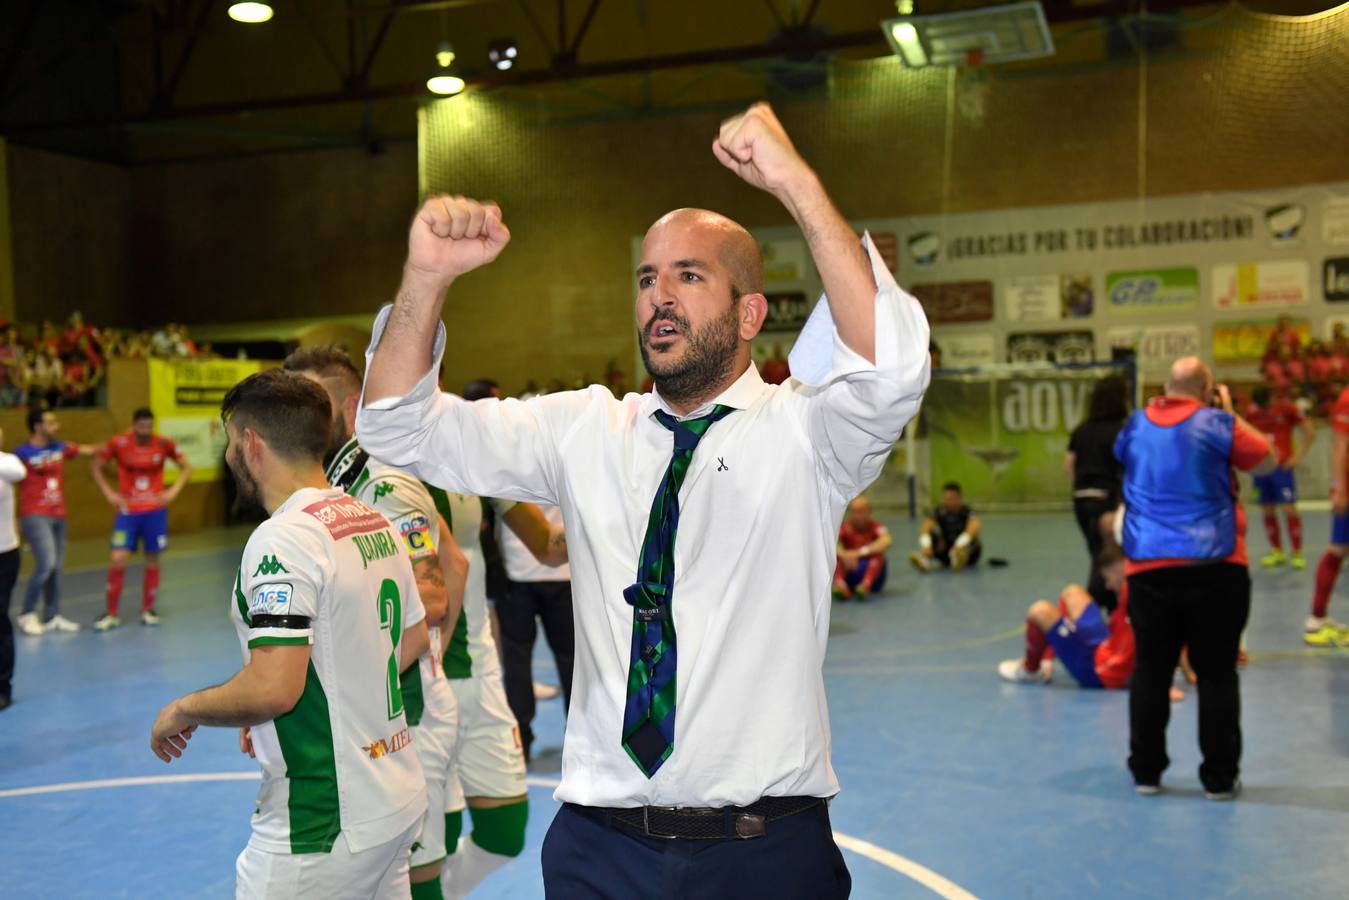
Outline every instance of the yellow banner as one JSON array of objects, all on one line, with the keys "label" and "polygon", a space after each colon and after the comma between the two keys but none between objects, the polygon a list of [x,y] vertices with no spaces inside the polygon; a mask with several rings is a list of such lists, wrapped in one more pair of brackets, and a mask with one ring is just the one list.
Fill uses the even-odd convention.
[{"label": "yellow banner", "polygon": [[[1212,336],[1214,361],[1221,362],[1258,361],[1264,356],[1270,337],[1277,329],[1277,320],[1226,322],[1214,325]],[[1291,326],[1304,344],[1311,339],[1311,325],[1306,319],[1291,320]]]},{"label": "yellow banner", "polygon": [[227,441],[219,416],[220,403],[226,393],[242,379],[262,369],[262,362],[254,360],[169,361],[153,359],[148,361],[151,405],[159,432],[174,440],[193,467],[192,481],[214,481],[223,476],[223,455]]}]

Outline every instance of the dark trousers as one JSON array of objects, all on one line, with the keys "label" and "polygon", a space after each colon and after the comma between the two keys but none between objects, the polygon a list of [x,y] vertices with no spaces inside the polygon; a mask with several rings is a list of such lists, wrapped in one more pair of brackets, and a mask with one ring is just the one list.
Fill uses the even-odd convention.
[{"label": "dark trousers", "polygon": [[1086,542],[1089,555],[1089,574],[1086,587],[1093,600],[1107,613],[1114,609],[1117,599],[1113,593],[1107,589],[1096,562],[1097,558],[1104,548],[1104,541],[1100,529],[1100,519],[1102,515],[1115,509],[1118,504],[1106,498],[1087,498],[1074,498],[1074,510],[1078,525]]},{"label": "dark trousers", "polygon": [[5,606],[4,616],[0,620],[0,698],[10,698],[12,690],[11,684],[14,668],[14,647],[13,627],[9,613],[10,605],[20,566],[20,551],[18,547],[0,554],[0,594]]},{"label": "dark trousers", "polygon": [[849,897],[852,881],[831,829],[827,806],[823,804],[798,814],[767,823],[765,836],[751,839],[699,840],[652,838],[620,826],[608,824],[603,813],[566,803],[558,812],[549,828],[541,854],[546,897],[555,900],[725,900],[761,897],[777,900],[826,900]]},{"label": "dark trousers", "polygon": [[532,722],[537,708],[533,689],[532,658],[537,633],[536,618],[542,622],[546,639],[556,662],[564,701],[564,709],[569,709],[573,670],[574,632],[571,586],[569,581],[541,582],[511,582],[504,599],[497,601],[496,610],[499,622],[502,656],[503,680],[509,706],[516,717],[526,758],[533,741]]},{"label": "dark trousers", "polygon": [[1239,684],[1236,662],[1240,638],[1250,612],[1250,578],[1245,566],[1222,564],[1167,568],[1128,577],[1130,618],[1136,641],[1136,665],[1130,687],[1130,769],[1137,783],[1156,785],[1170,762],[1166,752],[1166,731],[1171,709],[1168,692],[1182,647],[1188,647],[1189,660],[1198,677],[1199,744],[1203,760],[1198,773],[1206,791],[1229,791],[1237,778],[1242,747]]}]

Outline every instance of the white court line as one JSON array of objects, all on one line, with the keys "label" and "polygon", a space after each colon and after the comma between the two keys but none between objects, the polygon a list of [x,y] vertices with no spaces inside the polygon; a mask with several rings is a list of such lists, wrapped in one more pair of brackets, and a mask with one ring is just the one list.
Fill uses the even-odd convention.
[{"label": "white court line", "polygon": [[[257,781],[261,779],[260,772],[226,772],[144,776],[62,783],[0,790],[0,799],[56,793],[149,785],[208,782]],[[910,859],[861,839],[836,831],[834,837],[839,846],[887,867],[913,880],[945,900],[978,900],[975,896],[948,879]],[[555,788],[561,783],[556,779],[529,776],[526,780],[532,787]]]}]

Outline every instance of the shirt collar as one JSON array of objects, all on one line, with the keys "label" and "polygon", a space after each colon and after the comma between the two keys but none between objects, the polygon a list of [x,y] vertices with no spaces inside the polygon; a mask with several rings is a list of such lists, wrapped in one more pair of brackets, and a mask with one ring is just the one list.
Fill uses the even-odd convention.
[{"label": "shirt collar", "polygon": [[715,405],[721,405],[740,410],[747,409],[755,403],[766,386],[759,373],[755,363],[751,361],[745,372],[719,396],[703,404],[687,415],[680,415],[671,408],[654,387],[651,392],[643,397],[641,412],[642,418],[648,418],[658,410],[662,410],[680,420],[696,418],[709,414]]},{"label": "shirt collar", "polygon": [[1150,402],[1151,406],[1159,408],[1177,409],[1190,405],[1196,406],[1201,405],[1199,400],[1189,397],[1161,395],[1153,398]]}]

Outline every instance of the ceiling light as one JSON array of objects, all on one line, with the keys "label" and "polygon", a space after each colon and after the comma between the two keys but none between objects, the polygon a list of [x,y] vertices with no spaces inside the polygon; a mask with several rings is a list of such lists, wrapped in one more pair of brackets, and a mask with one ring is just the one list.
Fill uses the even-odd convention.
[{"label": "ceiling light", "polygon": [[449,42],[442,42],[439,46],[435,55],[437,63],[441,68],[446,68],[452,65],[456,57],[455,53],[452,46]]},{"label": "ceiling light", "polygon": [[438,73],[429,77],[426,83],[428,90],[435,94],[447,96],[458,94],[465,89],[466,83],[462,78],[450,74]]},{"label": "ceiling light", "polygon": [[498,71],[504,71],[512,68],[518,54],[518,50],[515,40],[510,38],[493,39],[488,45],[488,60]]},{"label": "ceiling light", "polygon": [[263,2],[238,2],[230,5],[228,9],[228,15],[235,21],[248,24],[256,24],[269,21],[273,16],[273,9],[270,4]]}]

